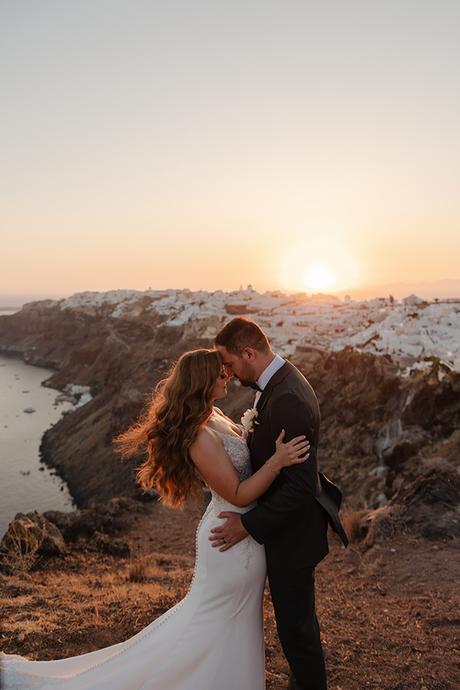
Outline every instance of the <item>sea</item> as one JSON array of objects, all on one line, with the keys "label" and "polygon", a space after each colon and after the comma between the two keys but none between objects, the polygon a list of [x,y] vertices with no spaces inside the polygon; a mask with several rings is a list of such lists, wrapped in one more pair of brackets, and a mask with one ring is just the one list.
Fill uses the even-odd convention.
[{"label": "sea", "polygon": [[[59,391],[41,385],[54,372],[45,368],[28,365],[21,358],[0,353],[0,539],[6,530],[10,521],[20,512],[55,510],[70,510],[76,506],[66,484],[53,469],[40,462],[39,449],[41,439],[45,431],[59,420],[63,413],[72,409],[73,405],[67,401],[57,402]],[[11,314],[11,311],[0,311],[1,314]]]}]

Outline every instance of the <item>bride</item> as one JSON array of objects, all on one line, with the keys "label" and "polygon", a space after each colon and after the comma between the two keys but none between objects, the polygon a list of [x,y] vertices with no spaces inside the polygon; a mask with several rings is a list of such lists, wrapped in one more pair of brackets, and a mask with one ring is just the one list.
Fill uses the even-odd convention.
[{"label": "bride", "polygon": [[155,487],[165,505],[181,508],[189,497],[202,495],[203,482],[211,489],[211,499],[197,528],[195,569],[188,593],[181,601],[128,640],[85,654],[49,661],[33,661],[19,655],[1,653],[2,668],[1,687],[5,690],[262,690],[266,687],[262,605],[266,572],[265,549],[250,536],[227,550],[212,548],[210,530],[223,522],[217,515],[226,510],[245,512],[254,506],[255,500],[266,491],[282,468],[305,461],[308,457],[309,442],[301,435],[283,444],[284,432],[278,437],[273,455],[260,470],[251,476],[248,448],[243,430],[214,406],[214,401],[225,397],[227,392],[227,375],[217,350],[200,349],[184,353],[156,389],[146,413],[124,433],[114,440],[122,457],[130,457],[145,449],[147,458],[137,471],[137,481],[145,489]]}]

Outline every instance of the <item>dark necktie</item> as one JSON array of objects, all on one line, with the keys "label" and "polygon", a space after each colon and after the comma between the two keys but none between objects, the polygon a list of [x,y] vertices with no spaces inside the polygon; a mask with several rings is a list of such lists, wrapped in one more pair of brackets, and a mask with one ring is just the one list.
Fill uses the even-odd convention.
[{"label": "dark necktie", "polygon": [[256,382],[251,382],[247,384],[248,386],[257,391],[259,391],[261,392],[262,390]]}]

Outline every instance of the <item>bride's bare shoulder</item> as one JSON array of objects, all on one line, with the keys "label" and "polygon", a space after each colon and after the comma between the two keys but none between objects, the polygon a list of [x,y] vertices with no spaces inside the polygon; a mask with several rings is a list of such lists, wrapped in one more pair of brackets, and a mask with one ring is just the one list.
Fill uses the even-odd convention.
[{"label": "bride's bare shoulder", "polygon": [[190,453],[193,457],[194,452],[206,451],[214,448],[221,443],[218,433],[213,429],[207,425],[199,429],[196,437],[190,447]]}]

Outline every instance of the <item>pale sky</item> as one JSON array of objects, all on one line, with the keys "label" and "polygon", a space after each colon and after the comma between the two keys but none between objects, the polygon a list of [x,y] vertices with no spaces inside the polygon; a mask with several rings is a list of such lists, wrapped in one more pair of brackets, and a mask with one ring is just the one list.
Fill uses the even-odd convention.
[{"label": "pale sky", "polygon": [[4,0],[0,5],[0,83],[2,96],[0,146],[1,293],[69,293],[87,289],[187,287],[193,289],[231,289],[251,283],[258,289],[334,290],[396,282],[414,283],[460,278],[460,5],[456,0],[363,2],[244,0],[220,1],[88,0]]}]

